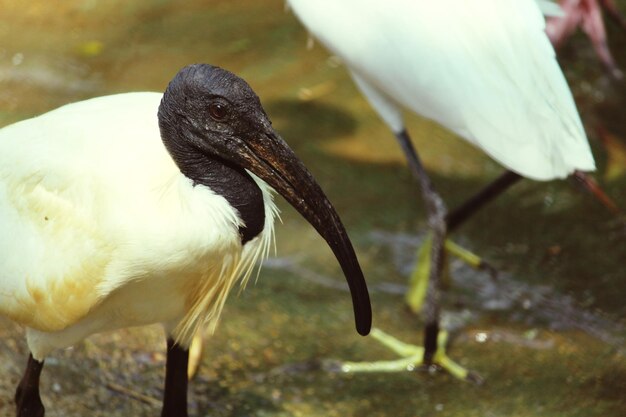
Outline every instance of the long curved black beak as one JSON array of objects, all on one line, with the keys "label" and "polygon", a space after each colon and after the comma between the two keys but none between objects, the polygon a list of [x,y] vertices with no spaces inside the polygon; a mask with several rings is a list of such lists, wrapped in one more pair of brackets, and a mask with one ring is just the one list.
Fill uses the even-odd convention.
[{"label": "long curved black beak", "polygon": [[340,219],[334,208],[312,175],[282,138],[271,130],[251,140],[246,141],[246,147],[239,156],[243,163],[244,167],[265,181],[281,195],[310,223],[327,242],[341,266],[347,281],[351,293],[357,331],[362,335],[367,335],[371,329],[372,314],[369,296],[365,280],[351,243]]},{"label": "long curved black beak", "polygon": [[158,120],[164,145],[180,168],[182,159],[203,157],[220,158],[237,166],[248,170],[266,182],[285,198],[318,232],[328,243],[341,266],[351,291],[357,331],[363,335],[369,334],[372,316],[369,296],[364,278],[351,243],[335,210],[311,174],[288,146],[274,130],[255,93],[244,80],[221,68],[204,64],[194,64],[181,69],[167,87],[158,110]]}]

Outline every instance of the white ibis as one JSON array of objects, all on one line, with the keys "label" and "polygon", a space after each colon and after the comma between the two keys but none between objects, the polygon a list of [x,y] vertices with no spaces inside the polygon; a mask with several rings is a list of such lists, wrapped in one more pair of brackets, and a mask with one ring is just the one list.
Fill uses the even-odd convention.
[{"label": "white ibis", "polygon": [[257,97],[246,81],[218,67],[202,64],[182,68],[163,93],[133,93],[107,96],[67,105],[38,117],[0,129],[0,313],[25,326],[30,357],[16,394],[17,417],[41,417],[44,413],[38,386],[44,359],[52,350],[67,347],[94,333],[129,326],[163,322],[168,338],[165,388],[162,413],[163,417],[186,416],[188,346],[197,327],[205,325],[214,330],[228,292],[238,279],[247,279],[257,260],[264,257],[272,239],[276,208],[271,197],[271,186],[317,229],[336,255],[352,292],[357,330],[367,335],[371,321],[369,297],[358,261],[340,219],[314,178],[273,128]]},{"label": "white ibis", "polygon": [[[569,88],[555,57],[555,52],[545,32],[545,21],[537,0],[316,0],[288,0],[291,9],[312,35],[343,61],[356,84],[397,138],[405,153],[411,169],[421,186],[428,213],[428,221],[433,234],[427,271],[430,282],[424,314],[426,323],[423,362],[428,364],[436,360],[439,326],[438,289],[443,259],[443,247],[446,234],[485,201],[499,193],[522,176],[537,180],[563,178],[577,171],[592,171],[595,165],[584,130]],[[460,211],[448,214],[444,202],[435,191],[410,140],[403,121],[402,110],[409,110],[437,122],[484,151],[510,171],[474,199]],[[400,361],[398,369],[406,369],[406,361]],[[555,7],[541,0],[541,7]],[[454,373],[465,378],[466,372]]]}]

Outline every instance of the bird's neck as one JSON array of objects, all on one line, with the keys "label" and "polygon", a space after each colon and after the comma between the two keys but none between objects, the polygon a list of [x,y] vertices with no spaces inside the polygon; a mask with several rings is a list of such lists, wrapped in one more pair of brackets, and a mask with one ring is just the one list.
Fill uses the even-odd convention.
[{"label": "bird's neck", "polygon": [[209,188],[215,193],[225,198],[231,206],[235,208],[244,224],[239,229],[242,245],[260,234],[263,230],[265,222],[265,209],[262,191],[254,180],[244,169],[234,166],[223,160],[216,158],[210,158],[196,152],[177,152],[176,155],[170,153],[178,167],[185,176],[193,181],[194,185],[203,185]]}]

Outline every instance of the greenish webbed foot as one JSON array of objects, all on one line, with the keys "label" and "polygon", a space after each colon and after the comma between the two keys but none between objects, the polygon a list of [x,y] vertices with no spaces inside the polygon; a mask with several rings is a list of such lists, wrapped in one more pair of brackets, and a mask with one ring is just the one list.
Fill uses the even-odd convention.
[{"label": "greenish webbed foot", "polygon": [[373,328],[370,335],[402,358],[388,361],[362,362],[340,362],[339,367],[340,371],[345,373],[382,372],[393,372],[412,371],[421,368],[429,368],[433,365],[446,371],[456,378],[478,384],[482,384],[483,380],[477,373],[470,371],[458,364],[448,357],[445,351],[448,335],[446,331],[440,331],[438,337],[437,346],[437,350],[433,358],[432,364],[423,363],[424,347],[409,344],[402,342],[379,329]]},{"label": "greenish webbed foot", "polygon": [[[448,357],[445,349],[448,338],[447,331],[439,331],[437,342],[437,349],[430,364],[424,364],[424,347],[404,343],[378,329],[372,329],[371,336],[401,357],[400,359],[388,361],[362,362],[340,362],[339,369],[343,372],[390,372],[411,371],[421,368],[439,367],[459,379],[481,384],[483,380],[477,373],[467,370]],[[417,314],[421,313],[429,284],[429,280],[432,245],[432,236],[430,232],[418,251],[416,265],[409,281],[409,288],[405,296],[405,300],[410,309]],[[486,263],[478,256],[449,240],[445,240],[445,253],[459,258],[475,269],[487,270],[494,278],[497,274],[496,270]],[[446,261],[444,259],[443,279],[449,282],[449,275]]]},{"label": "greenish webbed foot", "polygon": [[[419,314],[423,306],[428,286],[429,280],[432,245],[432,234],[430,232],[418,250],[416,265],[409,280],[409,287],[405,296],[405,302],[414,313]],[[484,261],[478,256],[448,239],[446,239],[444,248],[446,254],[452,255],[460,259],[470,266],[476,269],[488,271],[494,279],[497,275],[497,271],[490,265]],[[444,282],[450,282],[448,267],[448,263],[444,260],[443,278]]]}]

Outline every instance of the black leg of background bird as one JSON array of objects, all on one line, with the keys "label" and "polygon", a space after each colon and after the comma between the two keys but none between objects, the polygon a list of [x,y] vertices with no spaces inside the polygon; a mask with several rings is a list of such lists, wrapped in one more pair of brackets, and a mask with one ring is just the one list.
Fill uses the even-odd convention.
[{"label": "black leg of background bird", "polygon": [[[508,170],[460,206],[447,214],[445,218],[447,227],[447,232],[451,232],[463,223],[468,218],[485,205],[522,178],[519,174]],[[404,131],[396,135],[408,161],[409,167],[414,177],[421,183],[421,175],[420,173],[424,171],[416,151],[406,131]]]},{"label": "black leg of background bird", "polygon": [[[479,209],[518,181],[522,177],[511,171],[506,171],[499,177],[455,210],[448,214],[445,206],[441,198],[434,190],[407,132],[404,130],[396,135],[396,136],[406,156],[412,174],[420,183],[429,214],[429,223],[434,233],[431,257],[430,284],[427,291],[424,313],[426,323],[424,331],[424,364],[430,364],[437,349],[439,326],[440,307],[439,290],[443,265],[443,247],[447,233],[456,228]],[[488,269],[495,276],[495,270],[482,261],[479,267]]]},{"label": "black leg of background bird", "polygon": [[17,417],[43,417],[45,412],[44,407],[41,401],[39,390],[40,375],[43,368],[44,363],[34,359],[32,355],[29,355],[26,369],[22,378],[17,388],[15,396],[15,400],[17,411]]},{"label": "black leg of background bird", "polygon": [[523,178],[518,174],[508,170],[460,206],[450,212],[446,218],[448,233],[454,230],[463,223],[472,215],[486,204]]},{"label": "black leg of background bird", "polygon": [[[523,178],[518,174],[507,169],[504,173],[473,196],[460,206],[449,212],[446,219],[449,234],[461,225],[477,211],[509,188]],[[491,275],[493,279],[497,278],[497,270],[481,258],[477,268],[488,271]]]},{"label": "black leg of background bird", "polygon": [[447,210],[443,201],[433,188],[431,181],[424,169],[419,157],[411,142],[408,131],[404,130],[396,135],[396,136],[407,157],[411,171],[420,184],[428,215],[428,222],[433,234],[431,253],[431,264],[429,276],[429,281],[423,313],[425,321],[424,340],[424,364],[428,365],[432,363],[433,357],[437,349],[437,341],[439,330],[440,302],[440,288],[444,254],[443,250],[446,236],[446,220]]},{"label": "black leg of background bird", "polygon": [[[424,341],[424,363],[429,365],[437,348],[437,336],[439,332],[439,288],[443,257],[443,246],[446,234],[454,230],[462,224],[472,215],[486,204],[523,178],[518,174],[508,170],[456,209],[447,214],[445,206],[439,195],[435,192],[406,130],[395,134],[407,158],[409,167],[414,177],[420,184],[429,215],[429,223],[434,233],[431,259],[430,284],[427,292],[424,313],[426,321]],[[603,191],[591,177],[584,173],[577,171],[571,176],[594,196],[614,214],[623,215],[621,209]],[[494,269],[481,261],[480,267],[488,269],[494,275]],[[444,215],[443,223],[436,217]]]},{"label": "black leg of background bird", "polygon": [[168,338],[167,343],[167,352],[166,367],[165,384],[163,406],[161,417],[187,417],[187,392],[188,378],[187,374],[189,351],[176,344],[173,339]]}]

